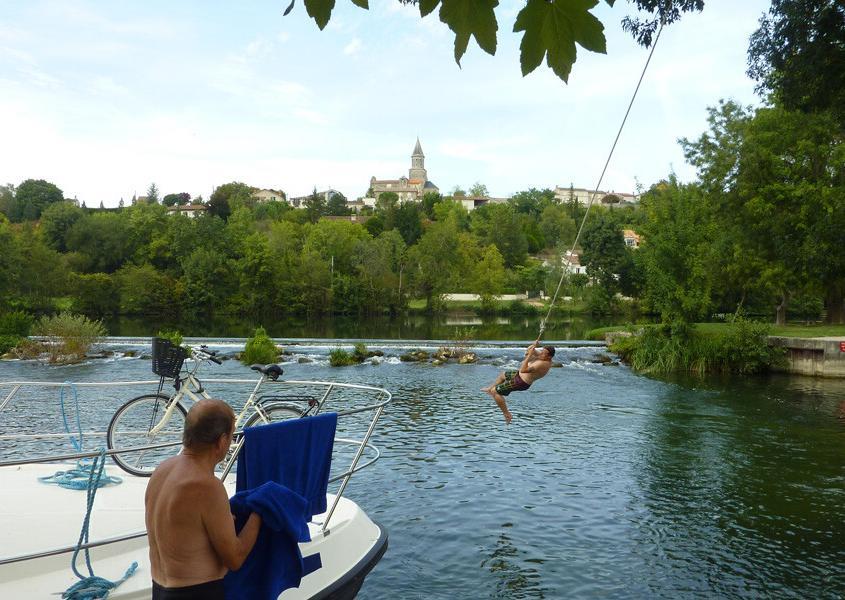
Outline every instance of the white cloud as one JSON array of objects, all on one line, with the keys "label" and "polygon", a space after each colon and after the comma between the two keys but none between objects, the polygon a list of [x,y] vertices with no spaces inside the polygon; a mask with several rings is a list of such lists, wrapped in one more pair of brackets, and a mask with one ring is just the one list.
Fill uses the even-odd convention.
[{"label": "white cloud", "polygon": [[344,47],[343,52],[344,54],[349,56],[357,54],[361,48],[362,44],[359,38],[355,37]]}]

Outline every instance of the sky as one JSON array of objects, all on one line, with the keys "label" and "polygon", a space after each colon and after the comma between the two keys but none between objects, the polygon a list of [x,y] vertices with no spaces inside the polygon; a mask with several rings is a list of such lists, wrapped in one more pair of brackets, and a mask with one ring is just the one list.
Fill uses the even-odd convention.
[{"label": "sky", "polygon": [[[68,198],[109,207],[143,194],[154,181],[162,194],[184,192],[207,199],[216,186],[232,181],[285,191],[291,197],[333,187],[353,199],[365,194],[371,178],[406,177],[417,135],[425,154],[429,178],[445,192],[483,182],[492,196],[508,196],[520,190],[570,185],[594,188],[648,54],[620,26],[631,6],[620,0],[611,9],[603,1],[592,11],[606,25],[607,55],[580,51],[567,85],[543,65],[523,79],[519,66],[519,35],[511,29],[524,0],[500,1],[498,51],[492,58],[472,42],[459,68],[453,58],[453,35],[434,13],[421,20],[417,9],[391,0],[370,0],[370,11],[339,0],[328,27],[320,31],[299,0],[288,17],[282,14],[288,0],[144,0],[4,0],[0,5],[0,183],[18,184],[29,177],[57,184]],[[683,180],[693,180],[696,172],[685,162],[677,139],[697,137],[706,130],[707,107],[729,98],[748,104],[761,104],[745,72],[748,40],[769,0],[707,0],[703,13],[690,14],[664,30],[636,102],[600,189],[628,193],[675,173]]]}]

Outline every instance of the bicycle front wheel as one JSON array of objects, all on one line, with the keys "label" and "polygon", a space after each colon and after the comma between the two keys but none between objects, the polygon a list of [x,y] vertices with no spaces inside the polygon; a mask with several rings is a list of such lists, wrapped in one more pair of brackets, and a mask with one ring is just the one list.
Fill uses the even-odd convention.
[{"label": "bicycle front wheel", "polygon": [[252,414],[246,423],[246,427],[261,425],[284,420],[300,418],[304,413],[303,409],[294,404],[278,403],[273,403],[263,404],[256,407],[256,412]]},{"label": "bicycle front wheel", "polygon": [[[163,422],[171,399],[163,394],[150,394],[131,399],[117,410],[112,418],[107,431],[107,444],[109,449],[120,449],[177,442],[181,442],[186,416],[186,410],[180,403],[176,404],[167,420]],[[166,459],[177,454],[180,450],[180,444],[157,449],[131,452],[113,455],[113,459],[120,468],[129,473],[138,476],[150,476],[157,466]]]}]

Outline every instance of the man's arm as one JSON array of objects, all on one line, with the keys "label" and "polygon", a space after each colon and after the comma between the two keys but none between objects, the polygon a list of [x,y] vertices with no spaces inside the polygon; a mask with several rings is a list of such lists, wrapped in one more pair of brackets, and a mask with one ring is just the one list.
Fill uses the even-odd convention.
[{"label": "man's arm", "polygon": [[520,366],[519,371],[527,373],[532,372],[532,368],[528,366],[532,361],[534,357],[534,352],[536,348],[539,343],[539,338],[528,347],[525,353],[525,357]]},{"label": "man's arm", "polygon": [[209,485],[209,495],[206,508],[203,512],[203,522],[213,548],[226,567],[231,570],[239,569],[251,551],[256,541],[262,520],[259,515],[253,512],[249,517],[240,534],[236,534],[228,497],[224,487],[221,482],[216,480]]}]

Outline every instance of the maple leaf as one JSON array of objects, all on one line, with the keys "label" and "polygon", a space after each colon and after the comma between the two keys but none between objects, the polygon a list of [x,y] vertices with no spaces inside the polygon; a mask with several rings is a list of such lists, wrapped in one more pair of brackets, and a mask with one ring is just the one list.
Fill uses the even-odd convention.
[{"label": "maple leaf", "polygon": [[[566,83],[577,55],[576,43],[586,49],[595,52],[606,53],[606,42],[601,22],[588,11],[598,3],[598,0],[529,0],[518,15],[514,27],[515,32],[523,31],[524,35],[520,45],[520,61],[523,77],[538,67],[545,56],[548,66]],[[612,0],[607,0],[608,4],[612,4]]]},{"label": "maple leaf", "polygon": [[440,4],[439,19],[452,30],[455,35],[454,52],[455,59],[458,64],[466,51],[471,37],[475,37],[477,43],[484,51],[492,55],[496,53],[498,25],[494,10],[498,4],[498,0],[419,0],[420,15],[424,17],[432,12]]}]

